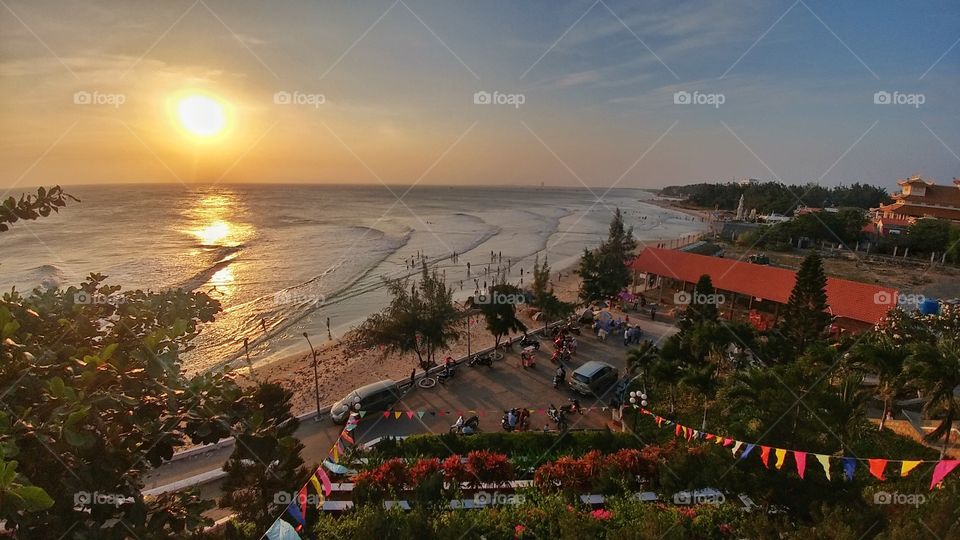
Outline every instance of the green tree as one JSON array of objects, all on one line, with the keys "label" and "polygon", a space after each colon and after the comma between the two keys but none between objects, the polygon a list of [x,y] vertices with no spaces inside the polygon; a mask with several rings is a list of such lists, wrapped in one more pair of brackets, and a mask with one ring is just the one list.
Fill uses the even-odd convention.
[{"label": "green tree", "polygon": [[721,297],[716,292],[709,275],[704,274],[698,280],[694,287],[693,293],[686,296],[690,300],[677,323],[681,331],[689,329],[700,323],[718,320],[719,316],[718,304]]},{"label": "green tree", "polygon": [[60,186],[49,188],[39,187],[36,195],[23,195],[18,199],[12,196],[7,198],[0,206],[0,232],[6,232],[12,224],[20,220],[33,220],[49,216],[51,212],[57,213],[61,207],[65,207],[68,199],[77,202],[81,202],[71,195],[64,192]]},{"label": "green tree", "polygon": [[627,264],[634,254],[636,242],[632,234],[632,228],[627,228],[624,222],[622,212],[617,208],[609,226],[607,239],[592,253],[585,251],[584,257],[581,261],[580,272],[582,280],[580,295],[585,301],[593,301],[614,297],[629,285],[631,277]]},{"label": "green tree", "polygon": [[942,335],[935,343],[921,342],[912,345],[910,353],[905,365],[904,371],[911,384],[920,389],[924,401],[923,410],[928,417],[940,419],[936,428],[923,438],[928,441],[943,439],[941,459],[945,456],[950,443],[951,433],[955,420],[960,417],[960,397],[955,393],[960,384],[960,356],[957,352],[960,345],[958,334]]},{"label": "green tree", "polygon": [[908,353],[905,348],[895,346],[887,340],[875,336],[871,336],[855,345],[849,352],[849,358],[863,371],[868,372],[877,376],[877,395],[883,400],[883,410],[878,428],[879,432],[883,430],[887,417],[891,412],[893,399],[902,386],[901,372]]},{"label": "green tree", "polygon": [[434,366],[436,353],[446,348],[459,337],[459,315],[452,301],[452,293],[436,270],[430,271],[424,263],[419,282],[411,284],[407,279],[387,282],[387,288],[392,296],[390,304],[381,311],[370,316],[359,326],[355,339],[364,347],[381,346],[384,358],[390,354],[415,354],[421,367]]},{"label": "green tree", "polygon": [[533,297],[532,305],[540,310],[544,325],[544,334],[550,320],[554,320],[569,315],[573,310],[573,306],[560,300],[554,293],[550,280],[550,268],[546,255],[542,265],[536,255],[533,270],[533,280],[531,286],[531,290]]},{"label": "green tree", "polygon": [[785,353],[795,356],[802,354],[806,347],[824,335],[833,318],[828,312],[826,289],[827,280],[819,254],[813,252],[804,259],[796,276],[796,282],[785,308],[784,318],[779,326],[780,333],[786,338],[788,347]]},{"label": "green tree", "polygon": [[476,303],[485,319],[487,329],[495,337],[495,351],[499,346],[500,342],[503,337],[511,332],[526,332],[526,327],[517,317],[514,299],[522,298],[523,294],[520,288],[502,280],[490,288],[485,302]]},{"label": "green tree", "polygon": [[291,492],[304,482],[307,472],[300,454],[303,446],[294,434],[300,423],[291,411],[292,392],[275,383],[260,383],[252,395],[247,397],[249,414],[243,421],[235,438],[236,442],[233,453],[222,469],[228,473],[223,485],[223,495],[218,504],[222,508],[231,508],[236,514],[237,521],[254,523],[259,531],[265,530],[284,507],[283,501],[295,500],[296,494]]}]

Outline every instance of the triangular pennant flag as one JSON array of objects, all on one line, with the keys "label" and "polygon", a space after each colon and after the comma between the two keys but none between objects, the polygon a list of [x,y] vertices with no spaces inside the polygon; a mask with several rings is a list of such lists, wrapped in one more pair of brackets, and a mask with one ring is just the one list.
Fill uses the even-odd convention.
[{"label": "triangular pennant flag", "polygon": [[906,477],[909,473],[911,471],[922,463],[922,461],[916,460],[912,460],[910,461],[902,461],[900,477]]},{"label": "triangular pennant flag", "polygon": [[830,457],[826,455],[816,454],[815,455],[816,458],[821,465],[824,471],[826,477],[828,481],[831,480],[830,463]]},{"label": "triangular pennant flag", "polygon": [[691,437],[689,438],[698,438],[700,437],[700,433],[699,431],[694,429],[691,433],[692,433]]},{"label": "triangular pennant flag", "polygon": [[721,445],[723,444],[724,438],[724,437],[718,435],[714,435],[716,444]]},{"label": "triangular pennant flag", "polygon": [[877,458],[875,459],[868,459],[868,465],[870,474],[882,481],[886,480],[884,473],[888,460],[884,459]]},{"label": "triangular pennant flag", "polygon": [[663,419],[663,418],[659,416],[655,416],[655,421],[658,427],[662,427]]},{"label": "triangular pennant flag", "polygon": [[739,459],[745,459],[751,452],[755,447],[755,444],[751,443],[747,443],[747,445],[744,451],[741,455]]},{"label": "triangular pennant flag", "polygon": [[367,411],[359,411],[359,416],[362,418],[366,415]]},{"label": "triangular pennant flag", "polygon": [[931,491],[934,487],[955,468],[960,464],[960,460],[942,460],[935,466],[930,486]]},{"label": "triangular pennant flag", "polygon": [[715,436],[713,434],[707,433],[705,436],[705,440],[713,440]]},{"label": "triangular pennant flag", "polygon": [[737,453],[738,449],[744,444],[740,441],[735,441],[734,448],[733,446],[732,453],[735,458]]},{"label": "triangular pennant flag", "polygon": [[425,414],[425,411],[418,411],[417,413],[419,418],[422,419]]},{"label": "triangular pennant flag", "polygon": [[301,512],[305,517],[307,512],[308,492],[308,488],[306,482],[299,492],[298,497],[300,505]]},{"label": "triangular pennant flag", "polygon": [[301,526],[305,525],[305,519],[301,511],[297,506],[297,501],[291,501],[286,510]]},{"label": "triangular pennant flag", "polygon": [[350,444],[355,444],[355,442],[350,433],[345,430],[340,434],[340,439],[349,443]]},{"label": "triangular pennant flag", "polygon": [[314,473],[314,477],[318,478],[321,482],[323,486],[323,492],[325,496],[329,496],[332,491],[332,485],[329,477],[326,472],[322,466],[321,466],[316,469]]},{"label": "triangular pennant flag", "polygon": [[775,465],[776,469],[781,469],[786,459],[787,452],[785,449],[775,448],[775,454],[777,458]]},{"label": "triangular pennant flag", "polygon": [[724,438],[722,445],[725,447],[729,447],[730,445],[734,444],[734,440],[729,438]]},{"label": "triangular pennant flag", "polygon": [[383,412],[383,417],[386,418],[390,416],[390,411],[388,410]]},{"label": "triangular pennant flag", "polygon": [[415,413],[415,412],[411,410],[406,412],[408,419],[412,419]]},{"label": "triangular pennant flag", "polygon": [[676,425],[675,430],[675,436],[680,436],[682,430],[682,426],[678,425]]},{"label": "triangular pennant flag", "polygon": [[395,418],[398,419],[402,416],[403,412],[401,411],[395,411]]},{"label": "triangular pennant flag", "polygon": [[311,475],[309,481],[318,495],[318,502],[322,503],[323,493],[323,489],[316,475]]},{"label": "triangular pennant flag", "polygon": [[795,459],[798,474],[801,479],[804,479],[805,473],[807,452],[793,451]]},{"label": "triangular pennant flag", "polygon": [[769,468],[768,462],[771,448],[766,446],[761,446],[761,460],[765,467]]},{"label": "triangular pennant flag", "polygon": [[844,474],[847,481],[852,481],[854,477],[854,474],[857,463],[857,459],[850,457],[846,457],[842,459]]}]

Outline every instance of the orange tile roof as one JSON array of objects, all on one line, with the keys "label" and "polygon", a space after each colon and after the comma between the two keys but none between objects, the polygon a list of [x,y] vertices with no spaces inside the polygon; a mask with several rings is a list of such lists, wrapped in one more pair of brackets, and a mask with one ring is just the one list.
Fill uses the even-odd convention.
[{"label": "orange tile roof", "polygon": [[[634,270],[694,283],[704,274],[709,275],[715,288],[785,304],[788,300],[796,281],[796,274],[793,270],[659,248],[646,248],[629,264]],[[898,293],[896,289],[836,278],[828,277],[826,290],[831,313],[837,317],[875,324],[891,309],[895,307]],[[878,294],[889,302],[878,303],[874,300]]]}]

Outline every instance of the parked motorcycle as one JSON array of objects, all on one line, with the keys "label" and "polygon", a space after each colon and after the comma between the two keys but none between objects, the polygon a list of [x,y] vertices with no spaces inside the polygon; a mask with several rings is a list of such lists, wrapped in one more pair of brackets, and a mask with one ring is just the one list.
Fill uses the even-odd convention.
[{"label": "parked motorcycle", "polygon": [[438,382],[444,385],[448,380],[453,378],[457,369],[451,365],[447,365],[441,370],[437,373],[436,377]]},{"label": "parked motorcycle", "polygon": [[555,373],[553,380],[553,386],[556,390],[561,386],[566,385],[566,373],[561,366]]},{"label": "parked motorcycle", "polygon": [[479,432],[479,416],[472,416],[465,421],[461,414],[455,423],[449,427],[449,433],[454,434],[470,435]]},{"label": "parked motorcycle", "polygon": [[540,347],[540,342],[536,339],[527,335],[524,335],[519,342],[521,349],[524,349],[528,347],[532,347],[538,351]]},{"label": "parked motorcycle", "polygon": [[488,354],[479,354],[479,353],[475,355],[467,362],[468,366],[474,367],[479,365],[480,366],[486,366],[492,368],[493,366],[493,357]]},{"label": "parked motorcycle", "polygon": [[558,430],[564,431],[568,428],[568,424],[566,418],[566,414],[563,410],[559,410],[551,403],[547,411],[548,416],[551,420],[555,422]]},{"label": "parked motorcycle", "polygon": [[555,350],[551,358],[551,362],[558,363],[571,361],[571,354],[569,350],[565,346]]},{"label": "parked motorcycle", "polygon": [[584,414],[582,408],[578,399],[574,398],[571,398],[567,401],[571,402],[567,405],[561,406],[560,411],[569,414]]}]

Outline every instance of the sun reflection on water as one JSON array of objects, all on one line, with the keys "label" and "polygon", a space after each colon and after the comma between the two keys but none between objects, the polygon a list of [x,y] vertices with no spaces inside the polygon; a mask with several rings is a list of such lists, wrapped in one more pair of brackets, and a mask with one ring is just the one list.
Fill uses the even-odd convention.
[{"label": "sun reflection on water", "polygon": [[242,272],[243,263],[242,257],[238,258],[238,251],[254,234],[254,228],[244,220],[246,216],[246,207],[236,194],[226,188],[217,188],[219,192],[199,194],[183,212],[188,224],[182,231],[196,239],[200,246],[190,252],[190,256],[197,258],[201,264],[217,269],[201,288],[217,299],[235,294],[237,285],[237,274]]}]

